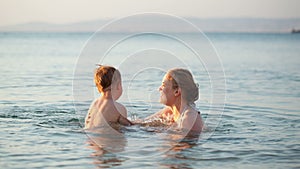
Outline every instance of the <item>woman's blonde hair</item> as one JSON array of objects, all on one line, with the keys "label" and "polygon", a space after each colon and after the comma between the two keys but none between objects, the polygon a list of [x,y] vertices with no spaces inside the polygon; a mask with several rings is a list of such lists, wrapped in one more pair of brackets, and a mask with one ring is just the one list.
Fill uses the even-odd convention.
[{"label": "woman's blonde hair", "polygon": [[181,88],[182,94],[183,99],[184,99],[190,104],[192,104],[199,99],[199,89],[197,84],[195,84],[193,77],[189,70],[184,69],[180,68],[176,68],[169,70],[167,73],[167,79],[171,81],[173,89],[180,88]]}]

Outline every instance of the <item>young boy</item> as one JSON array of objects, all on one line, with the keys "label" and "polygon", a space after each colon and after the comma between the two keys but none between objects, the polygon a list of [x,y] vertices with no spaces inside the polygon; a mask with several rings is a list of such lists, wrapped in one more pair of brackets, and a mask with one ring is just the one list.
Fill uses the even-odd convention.
[{"label": "young boy", "polygon": [[100,65],[100,67],[96,69],[94,76],[94,80],[99,92],[102,96],[93,101],[90,107],[87,115],[85,119],[85,129],[91,129],[108,125],[113,126],[116,124],[129,125],[133,125],[127,118],[127,111],[125,107],[121,104],[115,101],[121,96],[122,92],[122,88],[121,75],[119,71],[113,67],[109,66],[104,66]]}]

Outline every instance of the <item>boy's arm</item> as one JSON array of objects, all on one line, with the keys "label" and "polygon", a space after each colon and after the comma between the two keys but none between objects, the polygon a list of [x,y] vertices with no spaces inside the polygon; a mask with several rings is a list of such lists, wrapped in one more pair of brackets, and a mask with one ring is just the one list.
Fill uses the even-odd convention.
[{"label": "boy's arm", "polygon": [[121,105],[123,104],[117,103],[116,102],[116,107],[118,111],[120,114],[118,120],[118,121],[120,124],[128,126],[133,125],[133,123],[127,119],[127,111],[125,107],[126,106]]},{"label": "boy's arm", "polygon": [[115,107],[116,105],[117,110],[121,115],[122,116],[125,118],[127,118],[127,110],[124,105],[123,105],[119,103],[115,102]]},{"label": "boy's arm", "polygon": [[118,121],[120,124],[127,126],[133,125],[133,123],[126,118],[121,115],[120,114]]}]

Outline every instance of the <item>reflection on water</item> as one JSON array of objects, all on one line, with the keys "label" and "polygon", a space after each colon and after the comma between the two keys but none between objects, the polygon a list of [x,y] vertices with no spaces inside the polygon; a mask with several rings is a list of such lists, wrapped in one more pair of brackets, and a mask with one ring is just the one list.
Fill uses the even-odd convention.
[{"label": "reflection on water", "polygon": [[[93,159],[93,164],[100,168],[105,167],[109,167],[122,165],[122,161],[123,162],[127,159],[118,156],[110,151],[107,150],[105,146],[99,144],[90,139],[87,142],[88,146],[86,146],[90,149],[94,150],[94,151],[91,155],[91,156]],[[123,148],[116,148],[117,151],[119,151],[123,150],[124,146]],[[112,141],[115,140],[114,138]]]},{"label": "reflection on water", "polygon": [[179,152],[189,148],[191,148],[196,145],[197,145],[198,139],[199,138],[185,138],[183,141],[174,143],[171,149],[170,150],[170,151]]},{"label": "reflection on water", "polygon": [[[192,158],[189,154],[190,150],[191,149],[195,146],[197,146],[198,141],[199,137],[195,136],[186,136],[186,137],[182,139],[182,136],[177,134],[171,134],[170,133],[168,142],[169,146],[171,146],[170,150],[164,153],[163,157],[159,163],[162,166],[170,168],[194,168],[189,164],[191,163],[187,163],[188,159],[190,161],[193,157]],[[178,140],[178,139],[180,139],[179,143]]]},{"label": "reflection on water", "polygon": [[[132,128],[137,128],[141,127],[145,129],[141,130],[137,130],[126,128],[125,134],[123,130],[116,130],[112,128],[108,127],[104,128],[98,128],[95,130],[86,132],[88,138],[86,143],[88,148],[94,151],[89,155],[92,157],[94,165],[100,168],[107,167],[119,166],[123,165],[130,159],[136,159],[138,162],[138,156],[143,157],[148,156],[149,159],[157,159],[156,165],[163,167],[174,168],[188,168],[192,167],[181,159],[189,159],[192,157],[186,157],[188,151],[195,146],[197,146],[199,138],[198,136],[186,136],[179,132],[174,130],[170,130],[173,128],[166,129],[165,126],[155,126],[157,127],[149,126],[135,126]],[[137,143],[127,142],[132,139],[128,137],[127,133],[132,137],[143,135],[142,132],[148,135],[155,135],[155,140],[147,138],[143,138],[146,142]],[[142,148],[149,147],[149,145],[153,147],[157,153],[151,154],[153,153],[147,154]],[[133,151],[138,148],[136,155],[137,157],[133,157]],[[137,147],[141,146],[140,148]]]},{"label": "reflection on water", "polygon": [[120,166],[125,159],[125,158],[120,157],[119,158],[117,154],[124,151],[127,144],[127,141],[122,132],[113,128],[109,127],[101,127],[103,128],[99,128],[92,130],[94,131],[87,131],[86,133],[88,137],[87,142],[87,148],[92,149],[94,152],[90,156],[94,159],[93,164],[101,168],[103,167]]}]

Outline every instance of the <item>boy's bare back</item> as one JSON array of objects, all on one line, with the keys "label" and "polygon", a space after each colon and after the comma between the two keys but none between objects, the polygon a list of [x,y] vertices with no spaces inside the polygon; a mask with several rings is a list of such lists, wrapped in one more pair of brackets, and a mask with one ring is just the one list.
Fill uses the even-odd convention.
[{"label": "boy's bare back", "polygon": [[119,71],[113,67],[109,66],[100,66],[96,71],[94,76],[94,80],[99,92],[102,96],[94,101],[91,105],[85,120],[85,129],[90,129],[107,126],[115,124],[129,125],[133,124],[127,119],[127,112],[125,107],[121,104],[115,101],[122,95],[122,87],[121,76]]},{"label": "boy's bare back", "polygon": [[127,113],[126,109],[122,104],[118,103],[111,99],[104,99],[98,98],[98,99],[94,101],[91,105],[86,118],[85,123],[85,128],[89,129],[98,127],[110,125],[119,123],[123,125],[130,125],[131,123],[126,119],[127,117]]}]

